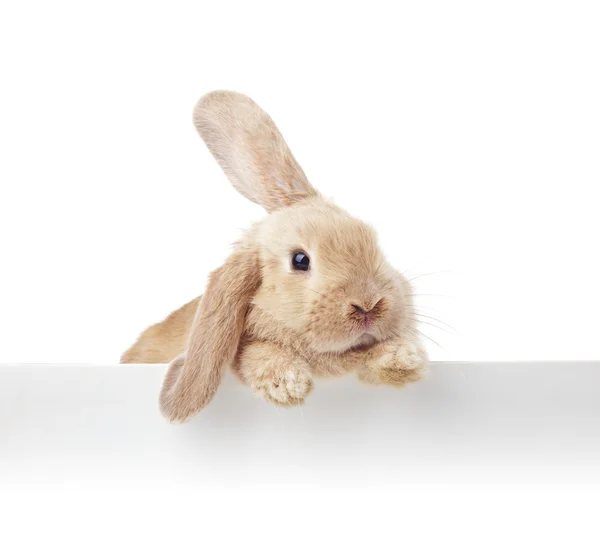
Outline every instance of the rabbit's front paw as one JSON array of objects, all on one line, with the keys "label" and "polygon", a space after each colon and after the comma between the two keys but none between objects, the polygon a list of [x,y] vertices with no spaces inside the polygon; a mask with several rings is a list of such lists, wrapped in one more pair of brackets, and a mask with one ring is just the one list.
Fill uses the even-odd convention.
[{"label": "rabbit's front paw", "polygon": [[301,405],[304,401],[305,397],[309,394],[313,387],[313,383],[310,375],[304,371],[291,367],[279,367],[263,374],[253,382],[253,388],[260,396],[277,405],[284,406],[294,406]]},{"label": "rabbit's front paw", "polygon": [[402,386],[406,384],[418,381],[425,378],[428,372],[428,359],[425,351],[420,344],[413,342],[405,342],[400,345],[383,346],[382,353],[377,359],[370,363],[368,373],[372,382],[381,383],[396,386]]}]

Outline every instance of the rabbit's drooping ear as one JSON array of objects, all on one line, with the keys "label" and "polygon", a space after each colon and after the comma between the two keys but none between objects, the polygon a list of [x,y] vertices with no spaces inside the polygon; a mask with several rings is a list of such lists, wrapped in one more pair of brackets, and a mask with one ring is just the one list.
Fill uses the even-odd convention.
[{"label": "rabbit's drooping ear", "polygon": [[224,265],[211,274],[206,290],[198,306],[185,352],[174,359],[169,366],[160,395],[160,408],[164,416],[172,422],[185,422],[210,402],[220,383],[226,368],[234,361],[244,326],[245,316],[251,300],[261,281],[260,265],[257,251],[247,248],[242,248],[235,252]]},{"label": "rabbit's drooping ear", "polygon": [[263,206],[269,212],[292,204],[307,197],[318,195],[316,191],[309,183],[303,171],[294,158],[281,134],[272,120],[254,101],[242,94],[228,91],[216,91],[203,96],[196,105],[194,112],[194,123],[199,133],[235,188],[248,199]]}]

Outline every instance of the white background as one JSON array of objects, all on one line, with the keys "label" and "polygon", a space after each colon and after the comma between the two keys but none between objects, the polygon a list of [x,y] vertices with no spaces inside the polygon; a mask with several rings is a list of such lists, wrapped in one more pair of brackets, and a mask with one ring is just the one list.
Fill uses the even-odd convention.
[{"label": "white background", "polygon": [[[600,359],[597,312],[600,302],[597,236],[600,231],[596,190],[600,181],[600,9],[596,1],[311,2],[153,1],[54,2],[2,0],[0,10],[0,362],[114,363],[142,328],[202,292],[208,272],[219,265],[239,231],[264,213],[235,193],[190,124],[193,104],[201,94],[220,87],[248,93],[272,115],[311,180],[322,192],[377,227],[388,258],[411,276],[432,273],[415,280],[423,312],[451,324],[456,334],[425,326],[423,331],[446,349],[428,342],[433,359]],[[557,485],[516,486],[489,473],[493,486],[450,487],[356,482],[345,452],[331,466],[348,470],[344,486],[329,487],[324,473],[310,474],[313,458],[299,462],[313,482],[301,485],[292,473],[250,476],[257,484],[211,488],[184,472],[181,462],[210,473],[202,464],[215,450],[232,449],[219,468],[244,472],[252,427],[239,436],[232,432],[245,418],[226,406],[210,405],[224,443],[205,446],[205,412],[188,428],[169,428],[164,444],[155,430],[166,426],[155,413],[160,369],[115,367],[114,373],[153,373],[153,384],[94,382],[91,366],[86,376],[34,375],[31,381],[3,385],[14,398],[0,419],[0,440],[12,439],[0,468],[14,483],[0,494],[1,538],[7,544],[300,544],[406,543],[411,544],[597,544],[597,487]],[[577,398],[564,402],[560,382],[542,394],[547,405],[557,396],[569,411],[556,407],[551,421],[537,408],[543,435],[575,430],[564,417],[578,414],[589,424],[595,418]],[[328,415],[313,432],[327,443],[354,438],[353,423],[343,415]],[[395,466],[387,451],[367,442],[361,445],[373,465]],[[277,427],[265,450],[265,466],[280,454],[286,467],[286,444],[278,445]],[[486,431],[475,406],[490,401],[472,387],[473,421]],[[409,398],[381,398],[408,407],[428,385],[417,385]],[[276,421],[292,445],[298,440],[279,413]],[[502,423],[518,414],[487,404]],[[439,430],[448,441],[479,438]],[[319,465],[321,443],[304,446]],[[573,442],[564,441],[563,452],[585,455]],[[537,431],[519,427],[528,441],[535,444]],[[288,418],[311,434],[300,413]],[[274,422],[264,419],[258,429],[267,436]],[[26,454],[18,439],[36,439]],[[577,377],[566,375],[565,382],[575,393]],[[519,401],[528,398],[517,375]],[[138,459],[124,460],[123,453],[139,451]],[[387,407],[373,403],[373,419]],[[425,406],[428,411],[442,411],[442,402]],[[594,441],[593,435],[579,434],[578,442]],[[445,451],[430,453],[445,464]],[[403,444],[392,429],[388,441]],[[471,397],[459,407],[469,414]],[[410,416],[395,415],[410,428]],[[360,396],[378,398],[366,387]],[[506,449],[521,447],[513,437]],[[168,468],[151,462],[170,459]]]},{"label": "white background", "polygon": [[193,129],[190,112],[199,95],[219,87],[248,93],[272,115],[312,182],[324,193],[376,227],[389,260],[411,277],[427,273],[415,281],[424,313],[450,324],[452,334],[424,324],[423,331],[444,348],[427,341],[433,359],[599,359],[597,310],[600,306],[597,190],[600,179],[600,23],[598,2],[301,2],[120,2],[3,2],[0,11],[1,88],[0,115],[0,211],[1,245],[0,362],[114,362],[143,328],[202,292],[208,272],[219,265],[239,231],[264,213],[235,193]]}]

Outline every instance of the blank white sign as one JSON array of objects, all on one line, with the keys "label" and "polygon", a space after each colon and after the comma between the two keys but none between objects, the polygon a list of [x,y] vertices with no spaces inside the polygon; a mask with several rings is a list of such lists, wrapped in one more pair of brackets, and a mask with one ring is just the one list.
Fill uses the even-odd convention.
[{"label": "blank white sign", "polygon": [[0,366],[0,435],[3,441],[1,482],[18,487],[28,484],[34,486],[62,479],[68,483],[123,484],[152,479],[156,486],[171,489],[186,485],[218,487],[256,484],[263,486],[281,483],[366,486],[408,483],[547,483],[596,483],[600,481],[600,405],[597,386],[600,381],[600,362],[442,363],[434,364],[430,380],[401,389],[361,385],[353,379],[319,382],[302,408],[278,408],[260,399],[229,376],[211,404],[186,425],[169,425],[158,413],[157,396],[166,367],[162,365],[118,366]]}]

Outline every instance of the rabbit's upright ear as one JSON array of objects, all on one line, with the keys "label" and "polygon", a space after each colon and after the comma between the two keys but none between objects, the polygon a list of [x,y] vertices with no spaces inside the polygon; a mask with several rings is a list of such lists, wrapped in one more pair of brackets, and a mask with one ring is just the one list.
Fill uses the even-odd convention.
[{"label": "rabbit's upright ear", "polygon": [[196,105],[194,112],[194,123],[199,133],[235,188],[248,199],[263,206],[269,212],[292,204],[307,197],[316,196],[317,192],[309,183],[302,169],[294,158],[281,134],[272,120],[254,101],[242,94],[229,91],[216,91],[203,96]]},{"label": "rabbit's upright ear", "polygon": [[252,298],[261,283],[261,270],[257,250],[246,247],[237,249],[222,266],[211,274],[206,290],[198,306],[185,352],[170,363],[160,395],[160,407],[164,416],[172,422],[185,422],[210,402],[218,387],[226,368],[234,361],[243,331],[246,313]]}]

